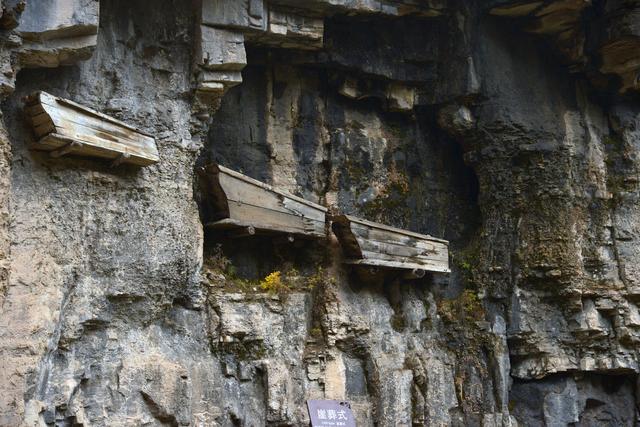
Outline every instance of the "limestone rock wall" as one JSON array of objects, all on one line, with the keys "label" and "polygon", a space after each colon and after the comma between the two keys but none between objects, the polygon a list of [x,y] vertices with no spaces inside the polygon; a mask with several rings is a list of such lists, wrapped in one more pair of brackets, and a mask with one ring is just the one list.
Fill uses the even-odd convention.
[{"label": "limestone rock wall", "polygon": [[0,152],[2,153],[1,161],[2,175],[4,178],[2,182],[1,190],[2,209],[0,212],[0,228],[3,232],[0,247],[0,284],[3,296],[5,294],[8,280],[9,268],[9,264],[10,240],[8,235],[8,231],[10,220],[10,175],[11,153],[9,138],[4,127],[2,130],[2,148]]},{"label": "limestone rock wall", "polygon": [[[638,178],[639,128],[636,1],[372,1],[206,0],[192,2],[127,0],[24,2],[4,0],[0,25],[3,93],[0,162],[0,426],[113,426],[146,425],[217,426],[308,425],[305,399],[348,399],[361,425],[398,426],[634,426],[637,422],[638,340],[640,336]],[[355,272],[343,266],[336,241],[310,242],[257,237],[232,240],[205,228],[198,206],[203,197],[194,169],[210,159],[331,208],[450,240],[452,273],[409,281],[394,273]],[[22,113],[23,97],[39,89],[68,98],[127,122],[155,136],[161,160],[151,167],[118,166],[87,157],[53,157],[27,149],[33,137]]]}]

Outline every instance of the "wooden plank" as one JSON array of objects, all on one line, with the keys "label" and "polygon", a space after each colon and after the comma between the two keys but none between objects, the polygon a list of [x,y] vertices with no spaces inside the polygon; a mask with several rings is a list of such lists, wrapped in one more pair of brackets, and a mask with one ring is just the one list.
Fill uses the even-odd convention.
[{"label": "wooden plank", "polygon": [[212,163],[201,169],[201,174],[208,187],[207,194],[216,201],[212,204],[218,205],[217,211],[224,212],[227,217],[208,224],[210,228],[246,227],[251,226],[258,230],[326,238],[326,208],[322,206],[274,188],[264,183],[219,165]]},{"label": "wooden plank", "polygon": [[41,104],[27,104],[24,109],[24,110],[27,115],[28,116],[32,117],[40,114],[45,113],[45,111]]},{"label": "wooden plank", "polygon": [[66,112],[61,110],[54,110],[49,112],[49,115],[56,127],[67,130],[67,132],[73,133],[73,132],[99,135],[101,137],[116,142],[120,142],[145,149],[148,149],[153,139],[143,135],[136,134],[129,130],[118,126],[113,126],[99,118],[86,117],[73,113]]},{"label": "wooden plank", "polygon": [[288,226],[283,226],[275,224],[261,224],[259,225],[247,223],[227,218],[222,220],[206,223],[205,227],[209,229],[222,230],[227,230],[244,229],[248,227],[253,227],[262,234],[274,234],[272,233],[292,235],[309,238],[309,237],[318,238],[323,238],[327,236],[323,233],[322,234],[314,233],[309,233],[305,231],[297,230],[293,230]]},{"label": "wooden plank", "polygon": [[363,250],[396,256],[407,257],[411,257],[428,260],[437,260],[444,261],[448,259],[448,255],[445,247],[434,251],[425,251],[425,249],[413,247],[374,241],[362,239],[358,239],[358,243]]},{"label": "wooden plank", "polygon": [[68,106],[77,110],[83,114],[93,115],[103,119],[103,120],[117,124],[134,132],[150,137],[153,136],[131,125],[110,116],[84,106],[68,99],[60,98],[45,92],[39,92],[40,98],[40,103],[51,106],[56,107],[60,104]]},{"label": "wooden plank", "polygon": [[[69,143],[70,138],[54,133],[47,135],[29,146],[31,147],[29,148],[40,151],[53,151],[62,147]],[[115,155],[113,150],[98,146],[83,145],[82,147],[71,152],[71,154],[76,154],[80,155],[114,160],[118,158],[119,154]],[[135,155],[131,155],[131,157],[126,159],[126,163],[142,166],[146,166],[154,163],[147,158],[139,157]],[[71,139],[77,142],[79,141]]]},{"label": "wooden plank", "polygon": [[66,134],[70,137],[74,137],[74,134],[83,135],[94,135],[107,140],[124,144],[144,150],[148,150],[153,147],[154,142],[152,138],[145,135],[135,133],[135,131],[108,122],[98,117],[86,116],[81,115],[74,111],[63,108],[55,109],[47,107],[46,112],[59,130],[58,132]]},{"label": "wooden plank", "polygon": [[51,105],[43,101],[42,105],[46,113],[50,115],[55,124],[60,120],[66,120],[83,126],[90,127],[96,130],[106,129],[115,132],[118,137],[123,138],[128,138],[134,140],[144,140],[153,139],[152,137],[140,131],[117,120],[91,110],[83,111],[77,107],[67,102],[59,102],[55,105]]},{"label": "wooden plank", "polygon": [[247,204],[233,202],[229,204],[230,216],[231,218],[240,222],[250,224],[260,229],[267,229],[272,228],[282,230],[289,230],[298,234],[315,234],[323,236],[325,235],[324,223],[319,223],[313,220],[300,216],[296,216],[286,213],[263,208],[258,206],[254,206]]},{"label": "wooden plank", "polygon": [[205,227],[212,229],[217,229],[224,230],[238,228],[240,227],[245,228],[249,226],[249,224],[245,224],[239,221],[234,220],[229,218],[226,218],[221,220],[205,223]]},{"label": "wooden plank", "polygon": [[302,230],[306,228],[302,217],[288,214],[288,213],[240,202],[229,202],[230,218],[243,222],[258,224],[287,226]]},{"label": "wooden plank", "polygon": [[369,259],[362,260],[349,260],[345,261],[346,264],[367,266],[387,268],[408,270],[421,269],[429,271],[445,273],[450,273],[450,269],[446,266],[439,264],[424,265],[420,264],[388,261]]},{"label": "wooden plank", "polygon": [[43,109],[41,113],[40,113],[29,117],[32,125],[34,126],[38,126],[43,124],[46,123],[53,125],[53,122],[48,114],[47,114]]},{"label": "wooden plank", "polygon": [[358,239],[366,240],[371,242],[375,242],[382,245],[401,246],[414,248],[425,253],[431,253],[435,254],[444,249],[445,251],[448,247],[448,244],[428,239],[425,235],[425,239],[421,240],[413,238],[406,238],[402,236],[397,236],[387,232],[383,234],[369,233],[362,235],[357,232],[354,232]]},{"label": "wooden plank", "polygon": [[386,254],[374,251],[369,251],[363,250],[362,253],[363,259],[370,260],[376,260],[394,262],[407,263],[411,263],[423,265],[429,265],[433,264],[438,265],[448,265],[448,261],[421,258],[413,257],[404,257]]},{"label": "wooden plank", "polygon": [[430,271],[449,272],[448,247],[448,242],[444,240],[360,219],[349,216],[341,215],[330,218],[334,221],[332,227],[348,259],[346,263],[412,270],[418,270],[422,269]]},{"label": "wooden plank", "polygon": [[358,225],[362,225],[372,230],[380,230],[387,231],[398,234],[402,235],[416,238],[421,239],[426,239],[436,241],[443,243],[448,244],[448,241],[430,236],[398,228],[393,227],[386,225],[366,220],[348,215],[341,215],[339,216],[335,216],[336,220],[340,220],[341,217],[346,218],[350,223]]},{"label": "wooden plank", "polygon": [[39,92],[28,98],[25,110],[31,121],[35,135],[40,139],[31,145],[33,149],[49,151],[56,150],[67,144],[69,140],[76,142],[71,152],[78,155],[93,156],[115,160],[119,163],[128,163],[143,166],[149,165],[159,161],[158,151],[153,137],[128,124],[99,112],[88,108],[69,100],[63,99],[44,92]]},{"label": "wooden plank", "polygon": [[290,199],[306,205],[312,208],[327,212],[327,208],[318,204],[312,202],[281,190],[279,190],[267,184],[220,165],[217,165],[221,172],[235,177],[243,181],[259,187],[265,190],[281,195]]},{"label": "wooden plank", "polygon": [[276,192],[268,191],[261,187],[252,184],[225,173],[219,173],[219,180],[229,202],[250,202],[255,205],[262,206],[269,209],[280,211],[286,213],[287,211],[281,201],[281,199]]},{"label": "wooden plank", "polygon": [[142,158],[147,158],[147,152],[144,148],[136,146],[132,144],[130,145],[121,140],[111,141],[109,139],[94,135],[90,133],[85,133],[81,128],[80,130],[56,127],[56,132],[68,138],[74,139],[86,145],[111,152],[113,154],[108,158],[115,158],[124,153]]},{"label": "wooden plank", "polygon": [[38,137],[40,138],[54,132],[56,132],[56,128],[54,124],[51,122],[44,122],[40,124],[33,127],[34,134]]},{"label": "wooden plank", "polygon": [[448,245],[447,241],[427,235],[401,233],[393,229],[386,229],[369,227],[358,223],[351,223],[351,229],[357,234],[372,240],[394,242],[404,244],[414,244],[419,246],[421,245],[426,249],[434,245]]},{"label": "wooden plank", "polygon": [[247,203],[289,215],[309,218],[324,223],[325,221],[325,208],[320,206],[310,206],[306,203],[301,203],[290,196],[286,196],[272,190],[239,179],[224,173],[220,173],[220,183],[227,197],[228,202]]},{"label": "wooden plank", "polygon": [[315,220],[324,224],[326,221],[326,208],[318,205],[312,206],[306,201],[303,203],[293,198],[282,195],[284,207],[288,210],[296,213],[307,218]]},{"label": "wooden plank", "polygon": [[[141,156],[135,151],[127,147],[123,147],[118,144],[102,141],[93,143],[86,137],[71,137],[55,133],[52,133],[45,136],[36,143],[31,148],[38,149],[47,147],[55,149],[66,143],[65,141],[72,140],[78,142],[83,145],[73,153],[76,154],[98,157],[113,160],[117,159],[123,154],[127,154],[131,157],[125,161],[128,163],[144,166],[156,163],[144,156]],[[51,151],[47,149],[44,151]]]},{"label": "wooden plank", "polygon": [[359,238],[384,243],[415,247],[420,248],[426,251],[433,251],[440,247],[448,245],[439,240],[435,240],[429,236],[425,236],[421,239],[391,232],[386,230],[369,229],[359,224],[352,224],[351,227],[352,232]]}]

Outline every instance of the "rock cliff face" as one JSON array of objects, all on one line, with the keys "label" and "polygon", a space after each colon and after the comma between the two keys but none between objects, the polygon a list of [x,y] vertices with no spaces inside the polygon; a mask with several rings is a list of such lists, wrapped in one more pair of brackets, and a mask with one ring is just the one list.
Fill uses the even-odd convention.
[{"label": "rock cliff face", "polygon": [[[0,426],[127,426],[131,425],[214,426],[309,425],[305,399],[347,399],[362,426],[633,426],[638,424],[640,305],[640,1],[385,0],[201,0],[125,0],[3,0],[1,20],[0,241]],[[255,237],[230,240],[204,227],[203,188],[194,171],[211,160],[330,208],[450,240],[452,273],[408,281],[395,274],[358,274],[343,265],[336,241],[315,243]],[[105,161],[72,155],[56,158],[28,149],[34,138],[23,114],[23,98],[39,89],[67,98],[136,126],[156,138],[161,162],[146,168],[124,165],[112,169]]]}]

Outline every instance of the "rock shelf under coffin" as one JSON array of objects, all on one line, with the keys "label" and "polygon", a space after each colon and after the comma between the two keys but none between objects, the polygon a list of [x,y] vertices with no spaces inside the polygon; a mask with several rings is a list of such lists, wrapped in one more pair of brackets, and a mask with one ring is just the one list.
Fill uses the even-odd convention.
[{"label": "rock shelf under coffin", "polygon": [[251,235],[257,232],[266,233],[279,233],[295,236],[314,238],[326,238],[327,233],[326,222],[327,209],[322,206],[274,188],[269,185],[217,164],[209,164],[199,170],[203,194],[203,206],[207,229],[234,230],[241,235]]},{"label": "rock shelf under coffin", "polygon": [[411,271],[410,275],[416,278],[424,276],[426,271],[446,273],[450,272],[448,257],[448,241],[392,227],[346,215],[332,216],[332,228],[340,243],[346,258],[346,263],[356,265],[407,270]]},{"label": "rock shelf under coffin", "polygon": [[113,160],[114,164],[127,163],[142,166],[153,164],[159,161],[158,151],[153,137],[123,122],[69,100],[57,97],[45,92],[38,92],[27,98],[25,110],[37,139],[29,148],[36,150],[49,151],[54,158],[67,154],[71,154],[104,158]]}]

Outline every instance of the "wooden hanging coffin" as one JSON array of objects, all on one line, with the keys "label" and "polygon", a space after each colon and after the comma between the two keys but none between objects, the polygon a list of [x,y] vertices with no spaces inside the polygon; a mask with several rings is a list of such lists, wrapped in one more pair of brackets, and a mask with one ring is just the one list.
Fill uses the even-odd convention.
[{"label": "wooden hanging coffin", "polygon": [[407,270],[407,277],[416,278],[424,277],[426,271],[446,273],[450,272],[448,254],[448,242],[434,237],[392,227],[346,215],[332,216],[332,228],[340,243],[346,258],[346,263],[364,266]]},{"label": "wooden hanging coffin", "polygon": [[280,233],[288,235],[290,240],[295,236],[314,238],[326,238],[327,233],[326,222],[327,208],[288,193],[274,188],[269,185],[222,166],[213,163],[199,169],[200,183],[202,188],[204,213],[207,228],[214,229],[229,230],[237,236],[261,233]]},{"label": "wooden hanging coffin", "polygon": [[27,98],[25,111],[32,124],[36,140],[30,147],[35,150],[49,151],[54,158],[67,154],[97,157],[113,160],[113,166],[123,163],[146,166],[159,162],[158,151],[153,137],[123,122],[69,100],[57,97],[45,92],[38,92]]}]

